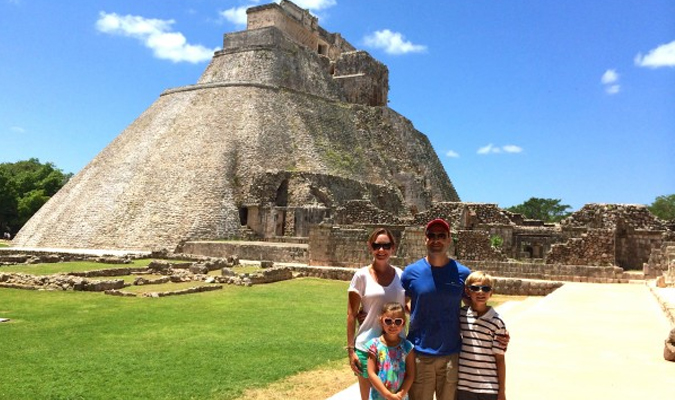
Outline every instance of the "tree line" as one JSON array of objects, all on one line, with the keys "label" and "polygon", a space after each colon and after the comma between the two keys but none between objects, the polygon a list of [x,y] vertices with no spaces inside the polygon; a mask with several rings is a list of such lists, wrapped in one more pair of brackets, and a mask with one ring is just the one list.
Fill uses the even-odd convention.
[{"label": "tree line", "polygon": [[[562,199],[554,199],[533,197],[528,200],[520,204],[505,209],[508,211],[524,215],[526,218],[540,220],[546,222],[558,222],[572,214],[570,205],[561,204]],[[668,221],[675,221],[675,194],[658,196],[652,204],[647,207],[650,212],[660,219]]]},{"label": "tree line", "polygon": [[0,163],[0,233],[10,233],[12,237],[55,193],[63,187],[72,176],[72,173],[65,173],[50,162],[42,163],[35,157],[28,160],[11,163]]}]

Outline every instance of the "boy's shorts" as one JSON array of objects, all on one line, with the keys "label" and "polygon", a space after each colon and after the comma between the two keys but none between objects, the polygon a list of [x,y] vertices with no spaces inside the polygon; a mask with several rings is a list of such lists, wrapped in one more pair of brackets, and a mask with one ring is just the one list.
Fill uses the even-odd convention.
[{"label": "boy's shorts", "polygon": [[361,366],[361,372],[360,376],[364,378],[368,378],[368,373],[367,369],[368,361],[368,352],[360,350],[361,349],[355,349],[355,352],[360,362]]}]

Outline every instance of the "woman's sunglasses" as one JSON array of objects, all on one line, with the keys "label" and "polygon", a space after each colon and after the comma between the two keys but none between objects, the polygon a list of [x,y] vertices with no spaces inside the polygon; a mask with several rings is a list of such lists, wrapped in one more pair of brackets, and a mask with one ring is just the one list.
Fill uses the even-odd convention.
[{"label": "woman's sunglasses", "polygon": [[373,250],[380,250],[378,249],[390,250],[392,247],[392,243],[388,242],[389,243],[372,243],[371,246]]},{"label": "woman's sunglasses", "polygon": [[384,318],[383,321],[385,325],[390,326],[393,324],[393,325],[400,326],[405,322],[403,318],[393,318],[395,319],[389,318]]},{"label": "woman's sunglasses", "polygon": [[477,292],[482,291],[486,293],[489,293],[492,289],[492,287],[488,285],[470,285],[469,288],[472,292]]}]

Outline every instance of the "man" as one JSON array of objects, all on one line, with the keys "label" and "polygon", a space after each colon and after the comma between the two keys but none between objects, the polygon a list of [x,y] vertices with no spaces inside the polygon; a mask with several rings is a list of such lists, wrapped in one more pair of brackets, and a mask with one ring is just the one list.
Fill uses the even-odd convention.
[{"label": "man", "polygon": [[461,344],[459,321],[460,304],[464,293],[465,280],[471,272],[467,267],[450,258],[447,253],[452,243],[449,224],[444,219],[434,219],[427,224],[425,231],[427,256],[406,267],[403,272],[401,280],[406,293],[406,299],[410,307],[411,317],[408,338],[414,345],[415,353],[416,372],[414,382],[409,394],[411,400],[432,400],[435,392],[436,400],[454,400],[458,381],[458,363]]}]

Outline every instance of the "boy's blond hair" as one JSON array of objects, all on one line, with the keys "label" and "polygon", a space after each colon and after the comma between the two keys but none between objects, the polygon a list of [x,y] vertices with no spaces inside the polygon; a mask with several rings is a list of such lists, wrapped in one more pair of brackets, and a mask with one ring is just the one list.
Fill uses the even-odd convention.
[{"label": "boy's blond hair", "polygon": [[484,272],[480,271],[473,271],[467,278],[465,282],[466,286],[472,285],[476,282],[483,282],[484,285],[493,286],[494,282],[492,276]]}]

